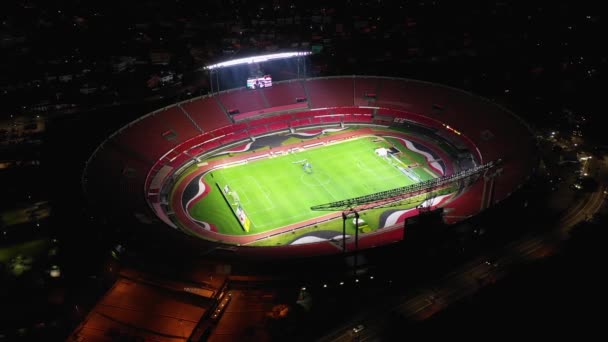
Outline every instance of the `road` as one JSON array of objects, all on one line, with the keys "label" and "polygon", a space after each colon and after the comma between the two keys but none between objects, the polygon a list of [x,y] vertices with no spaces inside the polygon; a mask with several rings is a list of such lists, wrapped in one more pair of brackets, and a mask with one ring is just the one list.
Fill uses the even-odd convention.
[{"label": "road", "polygon": [[[541,233],[529,233],[499,249],[491,261],[487,257],[482,256],[457,268],[423,288],[416,289],[398,297],[387,298],[381,308],[372,309],[354,318],[349,322],[322,337],[318,341],[380,341],[383,333],[391,328],[392,317],[396,316],[407,320],[417,321],[426,319],[449,305],[472,295],[481,288],[505,277],[514,266],[553,255],[563,241],[567,240],[572,229],[580,222],[590,219],[600,210],[608,192],[608,157],[593,162],[590,166],[597,166],[594,176],[600,185],[592,192],[582,193],[578,201],[567,210],[559,219],[555,229]],[[366,328],[356,334],[352,332],[352,327],[362,323]]]}]

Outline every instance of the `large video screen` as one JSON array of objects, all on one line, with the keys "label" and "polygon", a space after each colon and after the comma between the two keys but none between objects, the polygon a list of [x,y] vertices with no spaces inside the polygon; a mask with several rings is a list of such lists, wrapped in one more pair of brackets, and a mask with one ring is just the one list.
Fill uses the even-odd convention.
[{"label": "large video screen", "polygon": [[247,88],[252,89],[264,88],[273,86],[272,85],[272,79],[270,75],[264,75],[263,77],[253,78],[251,78],[247,79]]}]

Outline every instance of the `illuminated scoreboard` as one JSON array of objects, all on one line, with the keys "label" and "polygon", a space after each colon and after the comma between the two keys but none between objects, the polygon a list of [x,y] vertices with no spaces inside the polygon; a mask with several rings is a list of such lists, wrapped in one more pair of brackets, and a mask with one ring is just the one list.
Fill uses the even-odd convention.
[{"label": "illuminated scoreboard", "polygon": [[248,77],[246,86],[250,89],[254,89],[270,87],[272,86],[272,79],[270,75],[265,75],[262,77],[253,78],[249,78]]}]

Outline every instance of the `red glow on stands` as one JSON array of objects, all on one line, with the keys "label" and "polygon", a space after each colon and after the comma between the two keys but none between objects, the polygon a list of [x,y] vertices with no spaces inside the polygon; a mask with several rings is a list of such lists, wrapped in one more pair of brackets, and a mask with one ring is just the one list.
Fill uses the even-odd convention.
[{"label": "red glow on stands", "polygon": [[[504,159],[503,174],[494,189],[495,201],[506,197],[525,181],[534,165],[534,159],[521,151],[534,149],[533,139],[525,139],[529,133],[526,127],[507,111],[487,101],[458,90],[428,83],[401,79],[356,76],[352,77],[324,78],[274,83],[273,87],[254,91],[243,89],[232,90],[213,96],[204,96],[180,104],[181,108],[174,106],[158,111],[131,123],[109,138],[111,142],[98,149],[87,168],[88,187],[95,192],[124,200],[130,210],[141,212],[150,204],[143,201],[142,191],[147,194],[151,183],[161,184],[186,163],[194,161],[195,157],[230,143],[245,142],[252,136],[290,128],[321,127],[325,125],[333,127],[343,123],[370,123],[388,125],[403,120],[456,134],[476,157],[488,160]],[[455,222],[479,212],[479,194],[482,190],[476,185],[449,203],[451,219]],[[337,252],[329,242],[311,245],[274,247],[277,253],[287,255],[316,253],[327,254]],[[382,234],[370,235],[369,247],[383,244]],[[159,188],[155,188],[148,200],[157,204]],[[494,138],[483,140],[479,133],[485,130],[491,131]],[[126,166],[130,167],[129,177],[122,176]],[[516,151],[518,158],[506,158]],[[259,248],[250,248],[251,253],[258,253]],[[231,118],[226,111],[238,112]],[[369,245],[361,239],[362,246]],[[243,121],[234,123],[237,118]]]}]

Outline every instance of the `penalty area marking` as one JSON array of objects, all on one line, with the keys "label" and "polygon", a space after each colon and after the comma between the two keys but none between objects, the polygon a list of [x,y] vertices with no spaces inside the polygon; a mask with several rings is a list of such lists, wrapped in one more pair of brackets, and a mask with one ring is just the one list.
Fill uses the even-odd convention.
[{"label": "penalty area marking", "polygon": [[[388,166],[384,165],[379,165],[378,167],[372,168],[357,160],[354,164],[362,171],[368,173],[375,176],[380,172],[382,172],[386,171]],[[381,179],[386,180],[400,179],[403,177],[401,172],[397,171],[395,171],[396,172],[391,172],[395,174],[395,175],[384,177]],[[394,168],[390,169],[394,170]]]},{"label": "penalty area marking", "polygon": [[242,205],[246,205],[250,203],[250,199],[247,191],[237,190],[233,190],[236,189],[242,189],[241,183],[243,183],[243,181],[239,180],[234,181],[230,182],[232,183],[228,183],[231,188],[231,190],[236,191],[238,195],[240,204]]},{"label": "penalty area marking", "polygon": [[371,173],[374,174],[376,173],[375,170],[372,169],[358,160],[355,160],[355,163],[359,169],[365,172]]},{"label": "penalty area marking", "polygon": [[270,211],[276,208],[275,204],[274,203],[270,197],[269,198],[268,192],[257,180],[257,179],[251,176],[247,176],[246,179],[250,179],[255,184],[259,191],[259,193],[263,193],[266,200],[267,204],[263,210],[252,211],[253,214],[263,212]]}]

